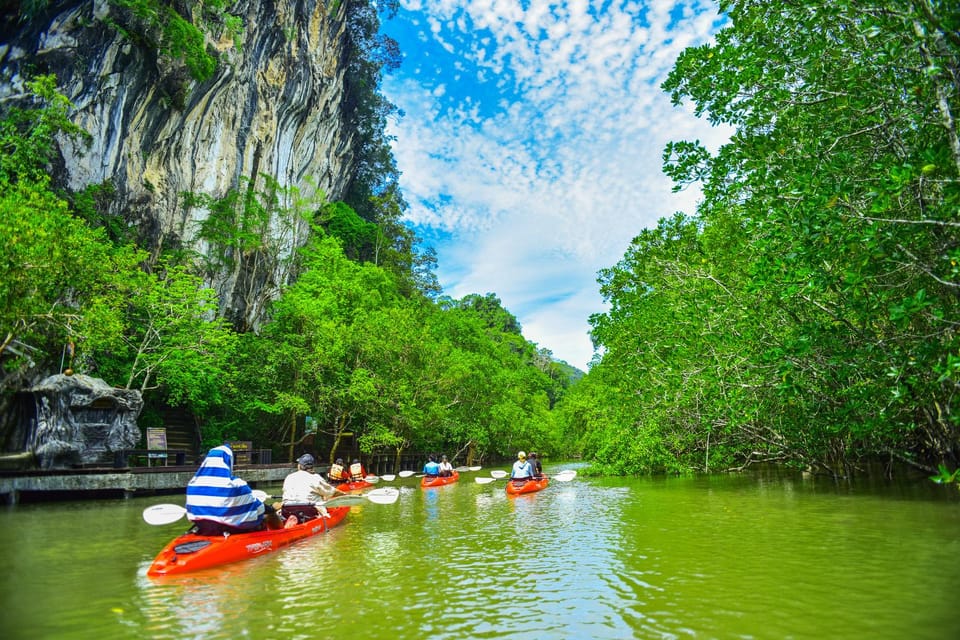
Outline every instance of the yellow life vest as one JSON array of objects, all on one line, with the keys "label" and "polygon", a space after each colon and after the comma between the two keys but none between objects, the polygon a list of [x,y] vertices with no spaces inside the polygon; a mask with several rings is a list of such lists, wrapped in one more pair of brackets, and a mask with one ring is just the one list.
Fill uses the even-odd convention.
[{"label": "yellow life vest", "polygon": [[362,464],[357,462],[350,465],[350,475],[353,480],[356,481],[362,480],[364,478],[364,474]]}]

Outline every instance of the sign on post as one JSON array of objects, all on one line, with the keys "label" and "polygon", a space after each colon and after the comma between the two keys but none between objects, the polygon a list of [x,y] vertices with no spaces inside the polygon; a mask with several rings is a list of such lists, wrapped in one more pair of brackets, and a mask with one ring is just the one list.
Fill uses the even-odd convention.
[{"label": "sign on post", "polygon": [[248,465],[252,463],[252,441],[228,441],[227,444],[234,452],[234,463]]},{"label": "sign on post", "polygon": [[151,459],[163,459],[165,465],[167,456],[166,428],[146,428],[146,435],[148,454],[148,466],[151,466]]}]

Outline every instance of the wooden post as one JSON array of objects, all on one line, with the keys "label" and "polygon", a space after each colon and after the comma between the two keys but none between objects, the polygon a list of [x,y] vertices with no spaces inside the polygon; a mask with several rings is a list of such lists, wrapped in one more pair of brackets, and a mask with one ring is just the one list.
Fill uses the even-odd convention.
[{"label": "wooden post", "polygon": [[292,462],[294,459],[294,449],[296,438],[296,413],[292,409],[290,419],[290,434],[289,443],[288,460]]}]

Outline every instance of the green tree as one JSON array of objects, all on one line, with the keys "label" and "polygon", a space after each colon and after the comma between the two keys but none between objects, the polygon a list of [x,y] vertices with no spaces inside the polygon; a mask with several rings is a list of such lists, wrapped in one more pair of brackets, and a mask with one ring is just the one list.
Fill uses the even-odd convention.
[{"label": "green tree", "polygon": [[44,165],[51,158],[53,136],[63,129],[76,134],[76,130],[64,124],[68,102],[55,92],[53,78],[44,78],[30,84],[45,101],[35,114],[15,110],[0,126],[3,147],[8,150],[0,169],[0,360],[7,374],[3,382],[4,408],[9,395],[24,381],[30,370],[47,371],[69,367],[144,391],[159,389],[171,403],[187,402],[198,412],[215,402],[229,362],[233,335],[215,319],[216,303],[213,293],[181,267],[144,272],[146,254],[134,246],[113,243],[102,229],[92,229],[71,211],[67,202],[52,191]]},{"label": "green tree", "polygon": [[35,109],[13,109],[0,124],[0,146],[5,151],[0,158],[0,328],[0,356],[5,372],[3,394],[9,394],[33,366],[49,367],[61,358],[68,344],[81,358],[87,341],[113,334],[121,324],[119,308],[123,301],[124,281],[136,268],[143,255],[128,247],[113,248],[101,231],[91,229],[71,214],[68,204],[52,190],[45,166],[52,156],[54,136],[61,132],[77,136],[80,132],[65,119],[69,102],[55,90],[55,79],[49,75],[28,83],[35,96]]},{"label": "green tree", "polygon": [[126,282],[130,297],[125,309],[124,326],[121,339],[98,345],[96,351],[110,356],[102,357],[99,367],[102,371],[116,370],[118,375],[125,375],[125,388],[138,388],[142,393],[162,388],[166,400],[173,405],[185,404],[200,415],[222,400],[221,390],[231,371],[237,337],[222,319],[216,317],[217,303],[214,291],[203,286],[201,278],[189,274],[183,266],[176,266],[149,273],[140,272]]},{"label": "green tree", "polygon": [[[694,142],[677,141],[665,150],[665,168],[679,185],[701,180],[704,196],[697,222],[642,235],[624,261],[601,279],[613,311],[594,318],[594,337],[606,351],[601,372],[616,371],[632,407],[669,406],[662,416],[647,416],[621,433],[662,439],[650,459],[676,460],[685,468],[707,467],[720,445],[720,461],[779,459],[850,474],[861,457],[901,458],[930,469],[937,459],[956,459],[959,439],[952,403],[957,383],[956,292],[958,286],[956,216],[959,199],[960,148],[956,125],[960,14],[951,4],[919,0],[905,4],[879,0],[774,4],[736,1],[720,3],[730,22],[713,43],[684,51],[664,86],[676,103],[692,98],[698,113],[736,128],[736,135],[714,155]],[[646,367],[664,374],[654,379],[641,373]],[[629,407],[617,424],[632,425]],[[672,256],[662,253],[672,245],[680,251]]]}]

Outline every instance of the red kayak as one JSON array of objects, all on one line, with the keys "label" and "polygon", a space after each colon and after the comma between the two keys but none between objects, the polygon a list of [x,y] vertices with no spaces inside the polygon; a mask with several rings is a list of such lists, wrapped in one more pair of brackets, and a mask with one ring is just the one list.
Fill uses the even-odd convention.
[{"label": "red kayak", "polygon": [[451,484],[457,482],[459,478],[459,473],[455,469],[450,476],[423,476],[421,479],[421,488],[427,488],[441,486]]},{"label": "red kayak", "polygon": [[348,493],[356,491],[360,491],[374,486],[374,484],[363,480],[359,480],[357,481],[350,481],[341,483],[334,486],[341,491]]},{"label": "red kayak", "polygon": [[506,486],[506,491],[508,494],[515,495],[539,491],[547,487],[549,483],[549,478],[545,476],[537,479],[509,480]]},{"label": "red kayak", "polygon": [[349,506],[328,508],[329,518],[316,518],[288,528],[227,535],[203,536],[187,533],[172,540],[154,559],[147,572],[147,576],[163,576],[187,573],[248,559],[268,553],[302,539],[322,533],[342,522],[350,510]]}]

